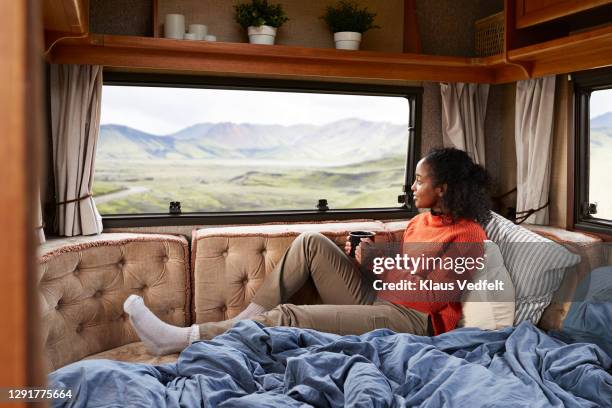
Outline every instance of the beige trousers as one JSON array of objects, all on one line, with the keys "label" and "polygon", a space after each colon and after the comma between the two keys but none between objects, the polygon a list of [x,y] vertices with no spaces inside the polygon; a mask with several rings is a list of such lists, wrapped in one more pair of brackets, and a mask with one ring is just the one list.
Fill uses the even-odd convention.
[{"label": "beige trousers", "polygon": [[[319,233],[307,232],[298,236],[289,247],[273,271],[267,276],[255,295],[252,302],[264,307],[269,311],[252,319],[268,326],[287,326],[313,329],[342,335],[349,334],[361,334],[379,328],[388,328],[398,332],[406,332],[421,335],[429,335],[428,316],[420,312],[385,301],[377,300],[375,292],[367,277],[363,275],[353,260],[346,255],[334,242]],[[283,304],[288,299],[304,285],[311,277],[324,305],[301,305]],[[228,330],[235,324],[235,319],[219,322],[204,323],[199,325],[200,339],[209,339]]]}]

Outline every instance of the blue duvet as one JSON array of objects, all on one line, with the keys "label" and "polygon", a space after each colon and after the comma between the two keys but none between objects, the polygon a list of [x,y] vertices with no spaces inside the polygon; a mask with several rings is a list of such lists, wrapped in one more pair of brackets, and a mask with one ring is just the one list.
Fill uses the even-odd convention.
[{"label": "blue duvet", "polygon": [[402,334],[383,329],[358,336],[341,336],[294,328],[266,328],[252,321],[242,321],[230,331],[210,341],[195,343],[182,352],[176,364],[157,366],[96,360],[74,363],[50,374],[50,386],[73,389],[74,395],[70,401],[56,401],[56,406],[177,407],[344,407],[612,407],[612,359],[598,346],[586,343],[566,344],[547,335],[526,321],[517,327],[491,332],[474,329],[459,329],[433,338]]}]

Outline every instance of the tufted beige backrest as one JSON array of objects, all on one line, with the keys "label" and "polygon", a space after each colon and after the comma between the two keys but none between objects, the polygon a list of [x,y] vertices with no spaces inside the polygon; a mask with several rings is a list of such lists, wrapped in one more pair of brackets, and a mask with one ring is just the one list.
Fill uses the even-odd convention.
[{"label": "tufted beige backrest", "polygon": [[[302,232],[311,231],[321,232],[343,248],[348,231],[363,230],[384,232],[383,223],[373,221],[371,222],[339,223],[295,224],[229,227],[202,229],[194,231],[192,242],[193,282],[194,297],[193,302],[195,323],[224,320],[234,317],[247,306],[266,275],[273,269],[293,240]],[[313,285],[308,284],[289,301],[296,304],[318,303],[318,299]]]},{"label": "tufted beige backrest", "polygon": [[116,233],[93,236],[50,240],[40,247],[39,289],[42,312],[42,332],[49,369],[55,369],[93,354],[139,340],[122,309],[123,302],[131,294],[142,295],[146,303],[162,320],[175,325],[183,326],[190,323],[189,251],[186,239],[170,235]]},{"label": "tufted beige backrest", "polygon": [[551,303],[544,311],[538,323],[539,327],[546,330],[560,330],[572,304],[572,299],[580,282],[598,267],[606,264],[605,246],[601,245],[601,238],[589,234],[573,231],[569,231],[554,227],[524,224],[526,228],[544,237],[561,244],[581,257],[580,263],[566,273],[559,288],[554,294]]}]

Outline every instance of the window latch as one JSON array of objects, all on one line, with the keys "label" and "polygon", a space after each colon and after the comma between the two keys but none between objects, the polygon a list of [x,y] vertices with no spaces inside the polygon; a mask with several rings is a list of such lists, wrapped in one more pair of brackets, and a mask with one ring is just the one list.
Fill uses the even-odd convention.
[{"label": "window latch", "polygon": [[328,203],[326,199],[319,199],[316,207],[318,211],[325,211],[329,210]]},{"label": "window latch", "polygon": [[172,214],[180,214],[182,213],[181,208],[181,203],[178,201],[174,201],[176,202],[170,202],[169,207],[169,213]]},{"label": "window latch", "polygon": [[591,215],[597,214],[597,203],[589,203],[588,206],[588,214]]},{"label": "window latch", "polygon": [[404,194],[401,194],[397,196],[397,200],[398,204],[402,204],[403,207],[408,209],[412,209],[412,204],[411,200],[409,200],[408,196],[409,186],[405,185],[403,187]]},{"label": "window latch", "polygon": [[597,214],[597,203],[585,203],[583,206],[583,216],[588,217],[592,215]]}]

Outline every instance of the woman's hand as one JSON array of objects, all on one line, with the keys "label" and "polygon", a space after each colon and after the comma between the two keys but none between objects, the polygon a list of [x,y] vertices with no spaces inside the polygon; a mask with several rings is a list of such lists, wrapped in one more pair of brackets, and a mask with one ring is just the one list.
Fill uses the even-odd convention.
[{"label": "woman's hand", "polygon": [[350,257],[351,248],[350,235],[347,235],[345,244],[344,249],[346,255]]},{"label": "woman's hand", "polygon": [[364,246],[368,246],[374,244],[374,242],[369,238],[360,238],[360,243],[357,247],[355,253],[355,259],[360,266],[362,263],[362,249]]}]

